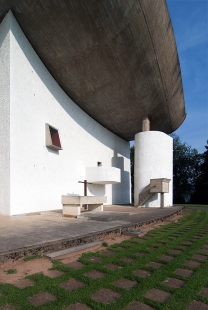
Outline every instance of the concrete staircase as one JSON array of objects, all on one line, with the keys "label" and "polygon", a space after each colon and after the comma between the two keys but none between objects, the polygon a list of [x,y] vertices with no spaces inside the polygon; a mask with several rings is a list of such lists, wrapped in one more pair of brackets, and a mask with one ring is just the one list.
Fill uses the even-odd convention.
[{"label": "concrete staircase", "polygon": [[151,186],[150,184],[147,186],[140,192],[139,197],[139,206],[145,205],[143,204],[152,197],[155,193],[151,192],[150,193]]},{"label": "concrete staircase", "polygon": [[139,206],[141,206],[148,200],[156,193],[160,193],[161,194],[161,198],[160,207],[163,208],[164,206],[164,193],[169,193],[169,185],[170,179],[164,178],[158,178],[156,179],[150,179],[150,184],[148,185],[140,192],[139,197]]}]

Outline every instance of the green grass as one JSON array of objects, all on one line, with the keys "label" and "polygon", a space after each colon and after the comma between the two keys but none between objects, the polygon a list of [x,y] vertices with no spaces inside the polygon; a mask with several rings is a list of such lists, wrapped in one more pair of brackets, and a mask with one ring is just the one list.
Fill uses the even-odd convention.
[{"label": "green grass", "polygon": [[196,204],[174,204],[174,206],[178,206],[176,205],[180,206],[191,207],[200,207],[198,208],[202,207],[205,208],[203,207],[207,207],[208,209],[208,205]]},{"label": "green grass", "polygon": [[102,246],[107,247],[108,247],[108,243],[107,242],[103,242],[102,245]]},{"label": "green grass", "polygon": [[24,259],[25,262],[33,260],[42,258],[44,256],[41,254],[37,254],[30,256],[26,256]]},{"label": "green grass", "polygon": [[5,271],[7,274],[16,274],[17,272],[17,270],[15,269],[9,269]]},{"label": "green grass", "polygon": [[[13,305],[19,309],[24,310],[36,309],[28,300],[29,297],[40,292],[48,292],[56,296],[57,300],[37,308],[41,310],[63,309],[76,302],[85,304],[90,308],[100,310],[110,309],[111,310],[118,310],[123,309],[133,301],[139,301],[144,303],[155,309],[168,310],[185,310],[193,299],[208,304],[208,299],[200,295],[201,288],[208,288],[208,261],[203,261],[200,267],[194,268],[187,267],[186,260],[195,260],[192,255],[201,254],[200,250],[206,246],[208,251],[208,212],[197,210],[195,211],[189,211],[179,222],[167,224],[149,232],[145,237],[140,238],[136,237],[108,247],[108,249],[115,252],[115,255],[109,256],[102,254],[102,252],[86,253],[78,260],[85,265],[82,269],[76,270],[65,265],[58,261],[54,261],[53,268],[64,272],[62,276],[52,279],[48,278],[41,273],[26,277],[36,282],[36,286],[20,289],[10,284],[0,284],[0,291],[3,295],[0,298],[0,307],[7,304]],[[106,288],[120,293],[120,298],[114,302],[108,305],[102,304],[93,300],[90,296],[102,288]],[[160,303],[152,300],[145,297],[145,292],[155,288],[171,293],[171,297],[165,303]],[[71,277],[83,283],[84,287],[71,292],[67,291],[59,286],[60,284],[69,280]],[[169,251],[173,249],[179,249],[186,241],[193,242],[184,249],[181,254],[173,255],[174,259],[169,262],[165,261],[160,258],[161,254],[170,255]],[[138,282],[136,286],[129,290],[117,287],[112,283],[122,278]],[[185,281],[185,285],[181,288],[170,288],[162,283],[168,278],[176,278]],[[185,278],[174,273],[177,268],[189,269],[195,272],[189,278]],[[104,274],[103,278],[95,280],[86,276],[86,273],[93,270],[97,270]],[[147,270],[152,274],[146,278],[139,278],[132,272],[139,269]],[[155,269],[146,265],[150,262],[156,262],[164,264],[160,269]],[[121,267],[113,271],[105,267],[111,263]],[[94,255],[102,259],[99,263],[89,259]],[[131,258],[135,260],[130,263],[123,262],[124,258]],[[139,252],[145,253],[145,256],[139,257],[135,255]],[[153,252],[150,248],[154,248]]]}]

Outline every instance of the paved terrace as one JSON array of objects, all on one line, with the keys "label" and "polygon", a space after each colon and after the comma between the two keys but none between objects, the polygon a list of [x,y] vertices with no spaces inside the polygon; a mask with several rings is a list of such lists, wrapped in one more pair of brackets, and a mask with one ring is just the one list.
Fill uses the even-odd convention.
[{"label": "paved terrace", "polygon": [[162,209],[158,208],[135,208],[131,206],[104,206],[104,212],[100,213],[100,220],[96,219],[98,213],[92,213],[93,220],[88,220],[84,218],[77,219],[63,218],[60,212],[44,212],[38,215],[30,215],[12,216],[0,215],[0,262],[10,258],[17,259],[23,256],[38,253],[47,253],[98,240],[110,235],[120,234],[122,230],[130,228],[139,228],[140,226],[159,221],[179,212],[184,208],[179,206],[175,207],[170,207]]}]

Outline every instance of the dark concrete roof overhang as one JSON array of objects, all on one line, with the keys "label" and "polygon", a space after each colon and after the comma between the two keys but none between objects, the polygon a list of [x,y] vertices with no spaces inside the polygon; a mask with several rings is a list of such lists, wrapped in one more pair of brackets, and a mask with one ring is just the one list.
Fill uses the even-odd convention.
[{"label": "dark concrete roof overhang", "polygon": [[127,140],[133,140],[135,134],[142,130],[142,117],[149,116],[151,123],[151,130],[157,130],[167,133],[175,131],[185,119],[185,106],[179,60],[171,21],[165,0],[29,0],[0,0],[0,23],[9,10],[11,10],[29,41],[51,74],[72,100],[93,118],[105,127],[119,136]]}]

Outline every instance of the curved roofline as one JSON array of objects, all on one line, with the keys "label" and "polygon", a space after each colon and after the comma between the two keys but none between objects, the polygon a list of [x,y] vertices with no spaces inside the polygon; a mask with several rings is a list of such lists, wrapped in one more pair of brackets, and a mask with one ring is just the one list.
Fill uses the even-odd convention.
[{"label": "curved roofline", "polygon": [[125,2],[96,0],[83,1],[79,0],[36,1],[28,0],[1,0],[0,17],[0,22],[8,11],[12,11],[20,26],[36,52],[54,78],[71,99],[83,110],[94,119],[109,130],[126,140],[133,140],[136,133],[142,131],[142,120],[147,115],[151,122],[151,130],[158,130],[168,134],[176,130],[182,123],[186,116],[181,73],[176,44],[173,30],[166,2],[165,0],[154,1],[148,0],[134,0]]}]

